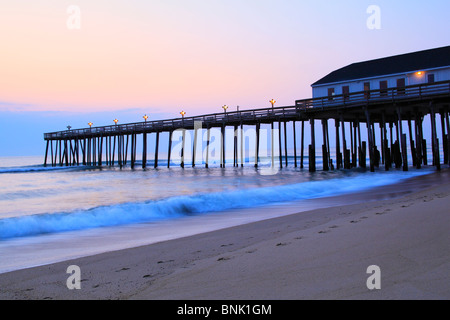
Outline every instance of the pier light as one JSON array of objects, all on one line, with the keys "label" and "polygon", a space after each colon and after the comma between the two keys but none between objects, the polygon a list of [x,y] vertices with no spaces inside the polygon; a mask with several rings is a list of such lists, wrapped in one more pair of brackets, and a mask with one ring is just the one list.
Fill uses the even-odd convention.
[{"label": "pier light", "polygon": [[90,127],[91,128],[93,124],[94,123],[90,122],[88,124]]},{"label": "pier light", "polygon": [[72,127],[69,125],[67,127],[68,131],[70,131]]},{"label": "pier light", "polygon": [[276,102],[274,99],[272,99],[268,102],[270,102],[272,106],[273,109]]},{"label": "pier light", "polygon": [[229,106],[225,105],[221,107],[223,108],[225,113],[227,112],[228,107]]},{"label": "pier light", "polygon": [[183,119],[185,117],[183,116],[187,113],[185,111],[181,111],[180,113],[182,116]]},{"label": "pier light", "polygon": [[149,116],[145,115],[143,117],[145,121],[146,123],[148,118],[148,117]]},{"label": "pier light", "polygon": [[113,120],[115,124],[116,126],[118,122],[118,119],[115,119]]}]

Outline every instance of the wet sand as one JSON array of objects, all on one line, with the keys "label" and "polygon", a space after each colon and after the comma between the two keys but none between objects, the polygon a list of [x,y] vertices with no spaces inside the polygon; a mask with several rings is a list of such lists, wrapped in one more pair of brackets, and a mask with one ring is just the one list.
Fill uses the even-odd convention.
[{"label": "wet sand", "polygon": [[[0,299],[215,299],[450,299],[450,174],[447,169],[442,172],[411,179],[400,184],[344,196],[349,205],[341,205],[294,214],[125,250],[116,251],[43,266],[0,274]],[[67,269],[71,265],[78,265],[81,271],[81,290],[69,290],[66,285]],[[381,289],[369,290],[366,284],[368,277],[367,268],[372,265],[379,265]],[[333,204],[334,198],[322,199]],[[364,203],[354,203],[365,198]]]}]

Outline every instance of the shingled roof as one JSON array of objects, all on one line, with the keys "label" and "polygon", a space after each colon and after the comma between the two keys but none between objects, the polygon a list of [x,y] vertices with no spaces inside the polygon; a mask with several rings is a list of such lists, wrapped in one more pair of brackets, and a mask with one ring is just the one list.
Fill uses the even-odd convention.
[{"label": "shingled roof", "polygon": [[394,56],[352,64],[332,72],[316,82],[312,84],[312,86],[351,80],[367,78],[385,75],[411,72],[421,70],[450,66],[450,46],[432,49]]}]

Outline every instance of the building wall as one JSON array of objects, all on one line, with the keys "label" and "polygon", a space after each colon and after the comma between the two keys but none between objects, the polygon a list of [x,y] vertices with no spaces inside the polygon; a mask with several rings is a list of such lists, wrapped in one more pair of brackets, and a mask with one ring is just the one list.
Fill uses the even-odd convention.
[{"label": "building wall", "polygon": [[446,68],[430,70],[424,70],[420,75],[416,72],[404,74],[400,74],[388,76],[376,77],[372,78],[329,84],[318,85],[313,87],[313,98],[323,97],[327,97],[330,88],[334,88],[335,95],[339,95],[344,94],[343,89],[344,86],[349,86],[349,93],[364,91],[365,82],[370,84],[370,90],[380,90],[380,81],[386,80],[388,89],[397,87],[397,79],[404,78],[406,86],[419,84],[428,82],[428,75],[434,74],[434,81],[436,82],[450,80],[450,67],[446,67]]}]

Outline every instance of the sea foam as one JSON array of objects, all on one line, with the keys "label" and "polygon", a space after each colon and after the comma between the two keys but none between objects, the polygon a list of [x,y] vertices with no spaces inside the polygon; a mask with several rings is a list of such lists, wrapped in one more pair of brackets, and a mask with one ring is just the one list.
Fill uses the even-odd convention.
[{"label": "sea foam", "polygon": [[86,210],[78,210],[71,212],[65,212],[46,214],[40,214],[0,219],[0,239],[5,239],[95,228],[157,221],[177,218],[190,215],[198,215],[236,209],[262,206],[295,201],[340,195],[364,190],[385,185],[393,184],[411,177],[428,174],[428,170],[404,172],[397,171],[370,173],[361,173],[345,177],[275,186],[243,189],[223,192],[203,193],[180,196],[175,196],[162,199],[143,202],[134,202],[105,206],[96,207]]}]

